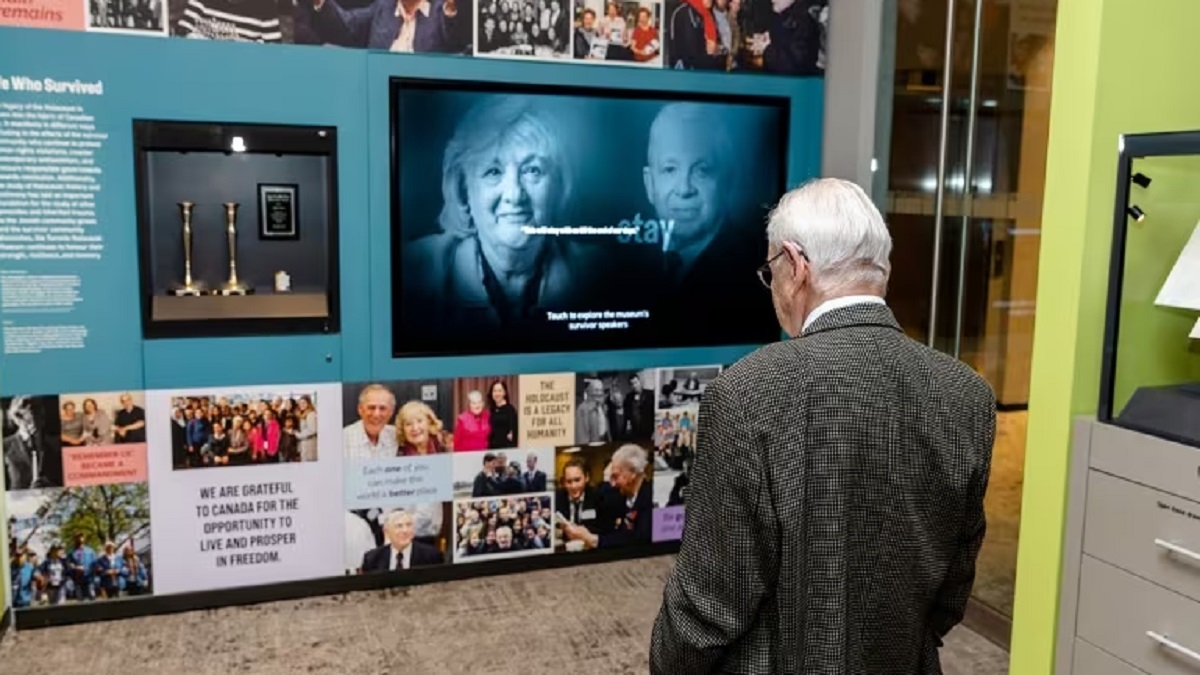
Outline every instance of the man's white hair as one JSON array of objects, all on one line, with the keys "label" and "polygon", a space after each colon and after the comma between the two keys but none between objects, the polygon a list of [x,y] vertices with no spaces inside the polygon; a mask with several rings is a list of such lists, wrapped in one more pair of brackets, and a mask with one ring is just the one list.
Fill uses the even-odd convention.
[{"label": "man's white hair", "polygon": [[626,444],[617,449],[612,456],[612,463],[618,463],[623,464],[630,469],[633,473],[641,475],[645,473],[647,462],[646,452],[642,448],[637,445],[631,444]]},{"label": "man's white hair", "polygon": [[890,271],[891,236],[881,214],[865,192],[856,183],[836,178],[822,178],[810,181],[784,195],[769,216],[767,232],[769,243],[780,247],[785,241],[798,245],[808,258],[813,274],[813,284],[823,295],[836,295],[839,289],[867,286],[876,286],[885,290]]},{"label": "man's white hair", "polygon": [[381,519],[381,524],[385,527],[392,527],[398,525],[399,521],[404,518],[408,518],[415,525],[415,519],[412,513],[404,509],[394,509],[384,515]]}]

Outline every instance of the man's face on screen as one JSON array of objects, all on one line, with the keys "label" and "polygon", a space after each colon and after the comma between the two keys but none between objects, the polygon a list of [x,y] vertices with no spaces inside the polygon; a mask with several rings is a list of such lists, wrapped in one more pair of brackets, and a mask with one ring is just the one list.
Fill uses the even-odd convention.
[{"label": "man's face on screen", "polygon": [[554,188],[549,159],[532,144],[514,138],[481,155],[469,169],[466,176],[467,200],[473,222],[483,240],[493,246],[520,248],[527,244],[532,237],[523,228],[548,224],[548,209]]},{"label": "man's face on screen", "polygon": [[391,396],[382,391],[371,391],[359,405],[358,412],[363,422],[364,429],[368,435],[373,437],[378,435],[392,417],[395,407]]},{"label": "man's face on screen", "polygon": [[698,125],[680,124],[660,127],[650,141],[649,164],[645,170],[645,184],[648,198],[654,207],[659,220],[674,221],[670,243],[671,249],[678,249],[692,242],[704,240],[712,230],[720,225],[721,211],[719,177],[722,169],[708,132]]},{"label": "man's face on screen", "polygon": [[412,518],[407,514],[397,515],[387,526],[385,534],[390,544],[398,550],[402,550],[412,542],[414,535],[414,526]]}]

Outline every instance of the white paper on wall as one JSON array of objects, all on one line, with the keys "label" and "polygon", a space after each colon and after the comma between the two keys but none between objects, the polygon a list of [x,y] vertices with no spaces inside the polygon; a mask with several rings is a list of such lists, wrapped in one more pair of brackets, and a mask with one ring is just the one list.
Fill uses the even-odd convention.
[{"label": "white paper on wall", "polygon": [[1155,305],[1187,309],[1200,310],[1200,223],[1198,223],[1189,240],[1183,249],[1155,301]]}]

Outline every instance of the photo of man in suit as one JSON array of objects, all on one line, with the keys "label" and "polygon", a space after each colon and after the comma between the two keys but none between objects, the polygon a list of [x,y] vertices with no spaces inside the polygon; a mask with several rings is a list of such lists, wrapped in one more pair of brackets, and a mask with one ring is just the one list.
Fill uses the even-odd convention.
[{"label": "photo of man in suit", "polygon": [[778,323],[791,339],[762,347],[725,370],[705,388],[699,408],[704,425],[688,479],[686,523],[680,551],[653,631],[649,671],[655,674],[692,672],[889,673],[940,675],[939,649],[948,633],[963,619],[985,530],[984,500],[996,427],[996,401],[990,386],[965,363],[908,338],[884,300],[891,268],[892,239],[881,214],[864,191],[852,182],[831,178],[811,181],[782,197],[767,225],[768,252],[757,272],[773,300]]},{"label": "photo of man in suit", "polygon": [[398,509],[390,512],[383,517],[382,522],[385,541],[384,545],[369,551],[363,557],[362,569],[364,573],[396,571],[405,570],[417,567],[443,564],[444,560],[443,555],[434,546],[415,540],[416,529],[414,517],[406,510]]},{"label": "photo of man in suit", "polygon": [[650,543],[652,534],[653,489],[651,480],[647,478],[649,462],[646,450],[637,445],[628,444],[620,446],[613,454],[608,469],[608,484],[610,488],[601,498],[595,531],[583,525],[563,521],[559,523],[569,551],[578,548],[568,542],[581,542],[585,549],[609,548],[639,543]]}]

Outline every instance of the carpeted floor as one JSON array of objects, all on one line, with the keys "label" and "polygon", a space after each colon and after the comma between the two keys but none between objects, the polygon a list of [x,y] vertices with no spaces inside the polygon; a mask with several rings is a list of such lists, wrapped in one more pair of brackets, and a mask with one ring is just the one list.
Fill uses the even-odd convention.
[{"label": "carpeted floor", "polygon": [[[665,557],[471,580],[409,588],[140,619],[11,633],[0,645],[0,664],[4,673],[43,672],[58,675],[124,675],[131,672],[160,674],[219,675],[235,674],[284,675],[350,673],[365,675],[562,675],[616,675],[645,673],[648,638],[661,598],[662,583],[674,559]],[[1007,653],[971,632],[960,629],[951,634],[943,654],[946,675],[1004,675],[1007,671]]]},{"label": "carpeted floor", "polygon": [[1025,453],[1027,412],[1011,412],[997,414],[997,435],[993,453],[990,482],[985,501],[988,524],[988,531],[978,560],[974,597],[1007,617],[1012,617],[1018,543],[1019,537]]}]

